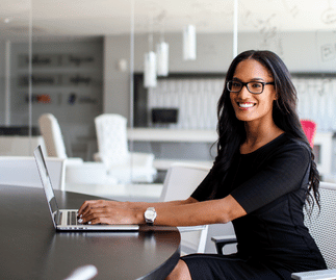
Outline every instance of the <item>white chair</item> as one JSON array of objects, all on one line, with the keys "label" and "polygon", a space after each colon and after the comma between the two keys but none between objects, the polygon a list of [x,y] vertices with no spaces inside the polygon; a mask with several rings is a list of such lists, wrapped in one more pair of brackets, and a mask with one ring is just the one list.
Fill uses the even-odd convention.
[{"label": "white chair", "polygon": [[308,214],[305,211],[305,224],[309,229],[310,233],[313,237],[319,248],[327,264],[328,268],[336,268],[336,184],[332,183],[322,182],[320,184],[320,199],[321,205],[320,212],[317,206],[313,208],[312,216],[309,218]]},{"label": "white chair", "polygon": [[[0,184],[5,185],[21,186],[32,187],[42,187],[42,185],[34,157],[8,156],[0,156]],[[46,163],[52,183],[54,189],[63,189],[64,185],[65,165],[65,159],[57,158],[47,158]]]},{"label": "white chair", "polygon": [[104,164],[96,162],[85,162],[80,158],[68,158],[67,156],[63,138],[59,124],[56,118],[51,114],[44,114],[40,116],[38,121],[41,133],[45,142],[46,148],[47,149],[48,157],[54,157],[66,159],[65,163],[66,167],[66,171],[65,180],[67,183],[90,184],[102,184],[107,183],[114,184],[117,182],[115,178],[109,177],[107,175]]},{"label": "white chair", "polygon": [[129,152],[128,147],[127,130],[126,126],[127,122],[126,118],[115,114],[103,114],[95,118],[95,122],[98,144],[98,150],[100,151],[93,156],[96,161],[101,161],[104,163],[109,175],[118,179],[120,183],[140,182],[145,183],[151,183],[156,175],[157,173],[156,169],[153,167],[154,155],[145,153]]},{"label": "white chair", "polygon": [[63,158],[67,158],[66,151],[60,127],[56,118],[51,114],[44,114],[40,116],[38,121],[41,134],[42,134],[47,150],[48,155],[46,156],[52,157]]},{"label": "white chair", "polygon": [[[174,163],[168,170],[167,174],[164,181],[162,193],[160,199],[161,202],[165,201],[182,200],[189,198],[192,193],[205,178],[209,171],[208,167],[199,166],[187,164]],[[187,227],[179,227],[181,234],[181,245],[183,254],[196,253],[204,253],[205,249],[208,229],[207,225],[203,226]]]},{"label": "white chair", "polygon": [[[317,279],[315,280],[324,279],[336,279],[336,202],[336,184],[332,183],[322,182],[320,184],[320,197],[321,207],[319,211],[318,207],[314,207],[311,217],[305,212],[305,223],[318,246],[327,264],[328,270],[321,270],[302,273],[292,273],[292,279]],[[307,278],[309,277],[315,277],[313,278]]]}]

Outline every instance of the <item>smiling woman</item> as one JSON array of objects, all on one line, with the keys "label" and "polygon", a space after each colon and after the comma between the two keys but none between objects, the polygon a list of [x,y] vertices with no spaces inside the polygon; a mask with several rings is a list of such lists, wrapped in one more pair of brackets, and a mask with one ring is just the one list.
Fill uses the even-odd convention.
[{"label": "smiling woman", "polygon": [[[232,63],[227,74],[224,90],[218,104],[218,135],[217,156],[211,171],[187,200],[158,203],[128,202],[86,201],[78,211],[83,223],[134,224],[141,224],[175,226],[189,226],[233,222],[238,242],[238,253],[228,256],[201,254],[183,256],[167,279],[205,279],[251,279],[270,280],[291,279],[291,272],[325,268],[325,263],[315,243],[303,222],[303,206],[306,199],[310,205],[313,200],[309,191],[311,190],[317,203],[319,181],[313,153],[302,129],[295,109],[296,93],[286,67],[277,55],[269,51],[246,51],[237,56]],[[250,85],[262,85],[257,94],[251,93]],[[234,81],[235,91],[230,85],[230,81]]]},{"label": "smiling woman", "polygon": [[[246,214],[239,218],[232,220],[238,240],[238,253],[230,256],[200,255],[185,256],[173,273],[171,279],[182,279],[175,275],[182,275],[189,271],[192,279],[291,279],[290,272],[309,270],[310,264],[322,269],[326,265],[317,247],[303,224],[302,207],[306,199],[310,205],[312,198],[307,190],[311,190],[318,202],[318,189],[319,181],[313,153],[303,132],[296,111],[296,92],[287,69],[281,59],[275,54],[269,51],[246,51],[236,57],[228,70],[224,90],[218,104],[218,135],[218,154],[213,167],[208,176],[191,196],[198,201],[202,201],[232,197],[244,210]],[[257,85],[257,90],[251,89],[250,85]],[[307,259],[308,250],[310,254],[311,259]],[[302,242],[302,235],[306,241]],[[268,87],[265,83],[271,83]]]}]

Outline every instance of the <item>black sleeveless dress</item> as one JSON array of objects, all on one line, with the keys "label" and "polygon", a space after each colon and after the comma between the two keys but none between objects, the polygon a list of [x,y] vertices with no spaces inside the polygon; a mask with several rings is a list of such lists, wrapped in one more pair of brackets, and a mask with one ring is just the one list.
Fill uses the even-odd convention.
[{"label": "black sleeveless dress", "polygon": [[[189,269],[193,280],[200,279],[247,280],[258,279],[262,280],[283,279],[291,279],[291,272],[325,269],[326,265],[320,252],[304,223],[303,209],[307,191],[309,171],[311,158],[309,149],[305,144],[286,135],[282,134],[268,144],[249,154],[238,154],[234,157],[228,173],[221,186],[217,190],[214,198],[219,199],[231,194],[236,201],[243,207],[247,215],[232,221],[238,241],[236,254],[225,256],[214,254],[195,254],[182,257]],[[220,180],[224,178],[214,178],[211,171],[191,196],[199,201],[208,200],[213,191],[211,181]]]}]

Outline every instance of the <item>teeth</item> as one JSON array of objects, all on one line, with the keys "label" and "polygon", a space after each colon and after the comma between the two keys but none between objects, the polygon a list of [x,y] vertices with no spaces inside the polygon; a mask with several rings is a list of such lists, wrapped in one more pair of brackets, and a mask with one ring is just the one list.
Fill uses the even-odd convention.
[{"label": "teeth", "polygon": [[248,107],[252,107],[256,104],[250,103],[238,103],[239,107],[248,108]]}]

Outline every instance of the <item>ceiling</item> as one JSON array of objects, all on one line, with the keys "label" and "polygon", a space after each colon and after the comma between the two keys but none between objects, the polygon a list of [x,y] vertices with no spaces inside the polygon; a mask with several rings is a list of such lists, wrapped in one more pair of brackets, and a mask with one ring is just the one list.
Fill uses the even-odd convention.
[{"label": "ceiling", "polygon": [[[129,33],[131,29],[132,2],[134,14],[134,29],[136,33],[151,32],[179,32],[187,23],[196,25],[197,32],[232,32],[233,26],[233,0],[172,0],[166,1],[152,0],[43,0],[0,0],[0,37],[4,38],[12,36],[24,36],[28,34],[29,19],[30,11],[32,12],[33,36],[100,36]],[[329,0],[239,0],[238,31],[255,32],[268,32],[271,37],[273,32],[328,30],[336,30],[336,2]]]}]

